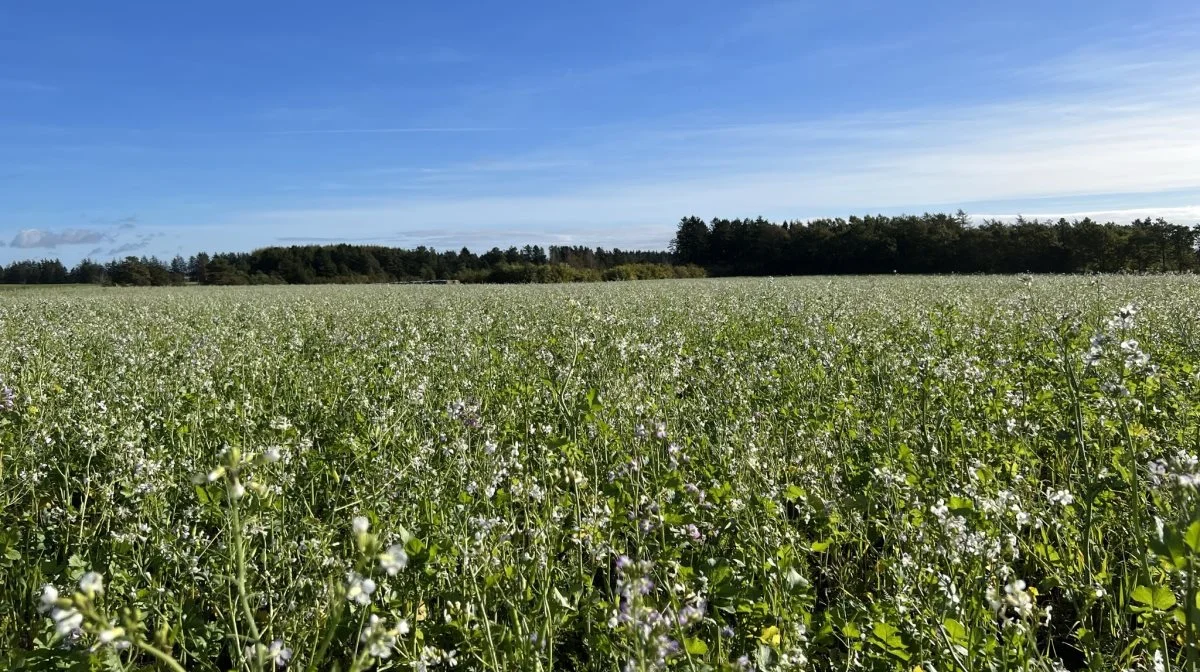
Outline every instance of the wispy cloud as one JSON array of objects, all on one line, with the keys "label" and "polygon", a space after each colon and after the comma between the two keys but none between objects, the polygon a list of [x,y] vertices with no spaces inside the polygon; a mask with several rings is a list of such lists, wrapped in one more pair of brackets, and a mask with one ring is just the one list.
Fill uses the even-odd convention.
[{"label": "wispy cloud", "polygon": [[272,122],[279,122],[292,124],[299,123],[319,123],[332,121],[345,116],[347,111],[344,107],[338,106],[279,106],[260,111],[255,116],[260,120]]},{"label": "wispy cloud", "polygon": [[0,91],[20,92],[31,93],[52,93],[60,91],[59,87],[41,82],[29,80],[8,78],[0,77]]},{"label": "wispy cloud", "polygon": [[1024,213],[986,214],[974,213],[971,218],[977,221],[987,220],[1014,221],[1019,217],[1055,221],[1059,219],[1076,220],[1087,218],[1100,222],[1128,223],[1134,220],[1147,218],[1154,219],[1161,218],[1177,224],[1191,225],[1200,224],[1200,204],[1176,207],[1159,207],[1089,210],[1069,212],[1055,212],[1051,211]]},{"label": "wispy cloud", "polygon": [[148,246],[149,241],[140,241],[138,242],[132,242],[123,244],[110,249],[105,253],[109,256],[140,250]]},{"label": "wispy cloud", "polygon": [[136,228],[139,220],[135,214],[118,218],[106,218],[102,217],[94,218],[90,221],[94,224],[108,226],[120,230],[130,230]]},{"label": "wispy cloud", "polygon": [[439,127],[413,126],[415,127],[358,128],[319,129],[307,129],[268,131],[270,135],[336,135],[359,134],[392,134],[415,133],[477,133],[516,130],[512,128],[476,126]]},{"label": "wispy cloud", "polygon": [[326,243],[337,243],[368,242],[379,241],[383,239],[379,236],[357,237],[306,236],[284,236],[275,238],[275,241],[289,243],[313,243],[317,244]]},{"label": "wispy cloud", "polygon": [[613,228],[600,226],[584,228],[550,225],[542,226],[492,228],[470,228],[458,226],[447,228],[416,228],[401,230],[382,230],[376,235],[349,238],[332,236],[292,236],[275,238],[276,242],[297,244],[370,243],[406,247],[424,246],[440,249],[456,249],[466,246],[477,252],[494,247],[506,248],[515,244],[583,245],[590,246],[619,247],[627,249],[661,249],[666,245],[658,227],[633,227]]},{"label": "wispy cloud", "polygon": [[455,47],[443,45],[421,49],[392,49],[376,51],[372,60],[382,64],[405,65],[411,64],[428,65],[447,65],[468,63],[475,60],[471,54]]},{"label": "wispy cloud", "polygon": [[577,168],[589,165],[586,159],[534,159],[507,159],[483,160],[470,163],[464,166],[464,170],[472,172],[497,173],[532,172]]},{"label": "wispy cloud", "polygon": [[[1052,197],[1064,202],[1064,214],[1088,211],[1089,196],[1103,193],[1144,194],[1200,190],[1200,81],[1180,82],[1176,76],[1183,62],[1200,70],[1200,52],[1178,53],[1166,64],[1150,50],[1123,53],[1124,64],[1100,85],[1050,87],[1066,78],[1050,69],[1043,74],[1049,92],[994,103],[915,108],[801,121],[694,125],[678,119],[650,129],[593,133],[584,141],[556,147],[556,155],[518,155],[488,162],[440,167],[461,179],[492,180],[507,169],[555,172],[554,161],[592,166],[600,179],[570,184],[507,182],[507,195],[471,196],[461,182],[443,196],[351,199],[325,207],[280,209],[240,215],[256,225],[326,238],[335,228],[382,239],[394,236],[397,226],[420,230],[427,245],[441,239],[427,231],[436,226],[453,245],[468,238],[467,227],[485,222],[499,231],[535,233],[545,240],[573,239],[601,243],[665,245],[679,216],[690,213],[731,216],[760,214],[781,219],[868,211],[922,210],[933,204],[955,205],[1007,200],[1034,203]],[[1162,216],[1187,221],[1194,211],[1179,204]],[[1064,69],[1084,68],[1085,52],[1060,61]],[[1120,74],[1126,70],[1138,73],[1136,88]],[[1134,212],[1112,211],[1111,219],[1122,221]]]},{"label": "wispy cloud", "polygon": [[733,24],[718,43],[722,44],[735,40],[749,38],[759,38],[765,35],[782,35],[793,34],[798,26],[801,26],[816,13],[814,4],[798,0],[778,0],[778,1],[761,4],[752,7],[744,13],[740,20]]},{"label": "wispy cloud", "polygon": [[110,239],[110,234],[102,231],[87,229],[68,229],[60,231],[54,231],[35,229],[24,229],[17,233],[10,243],[13,248],[32,249],[37,248],[52,249],[61,246],[92,244]]}]

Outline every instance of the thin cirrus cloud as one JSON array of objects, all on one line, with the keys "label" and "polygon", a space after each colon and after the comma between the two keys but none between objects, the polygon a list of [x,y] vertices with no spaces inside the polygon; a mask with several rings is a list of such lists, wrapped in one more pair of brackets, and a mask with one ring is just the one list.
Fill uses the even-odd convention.
[{"label": "thin cirrus cloud", "polygon": [[494,247],[506,248],[518,241],[537,244],[617,247],[629,249],[661,249],[664,244],[656,227],[626,227],[619,229],[600,227],[584,229],[576,227],[565,228],[552,225],[542,226],[535,225],[517,228],[485,229],[459,227],[449,228],[417,228],[400,231],[380,229],[378,234],[356,238],[344,238],[321,236],[292,236],[275,238],[275,242],[291,244],[328,244],[338,242],[371,243],[410,247],[422,245],[440,249],[457,249],[464,246],[478,252]]},{"label": "thin cirrus cloud", "polygon": [[131,242],[120,245],[110,249],[105,253],[110,256],[139,250],[146,248],[149,244],[148,239],[136,242]]},{"label": "thin cirrus cloud", "polygon": [[[1200,81],[1190,74],[1200,70],[1200,51],[1181,43],[1168,60],[1142,40],[1131,40],[1099,50],[1082,48],[1034,67],[1014,67],[1009,75],[1023,87],[986,103],[953,103],[796,119],[717,118],[717,123],[699,123],[684,116],[622,127],[598,128],[539,150],[431,167],[448,186],[439,192],[417,194],[345,175],[331,181],[360,185],[352,195],[311,208],[300,204],[233,215],[266,226],[306,226],[320,222],[356,235],[433,222],[450,227],[485,221],[500,227],[532,220],[581,227],[657,222],[666,234],[681,214],[732,216],[760,214],[786,218],[890,209],[923,209],[931,206],[1054,198],[1065,199],[1064,212],[1092,211],[1087,198],[1104,193],[1149,193],[1200,189]],[[483,127],[342,128],[301,133],[483,132],[504,129]],[[533,179],[542,176],[570,176],[570,180]]]},{"label": "thin cirrus cloud", "polygon": [[270,135],[343,135],[366,134],[403,134],[434,133],[478,133],[513,130],[512,128],[480,126],[455,126],[443,127],[421,126],[414,126],[410,127],[374,127],[352,128],[314,129],[299,129],[266,131]]},{"label": "thin cirrus cloud", "polygon": [[53,93],[59,91],[59,87],[49,84],[41,82],[29,80],[0,77],[0,91],[5,91],[21,93]]},{"label": "thin cirrus cloud", "polygon": [[995,220],[1011,222],[1020,217],[1027,219],[1054,220],[1061,218],[1072,220],[1090,219],[1094,221],[1126,223],[1138,219],[1149,218],[1153,219],[1160,218],[1179,224],[1200,224],[1200,204],[1187,206],[1114,209],[1101,209],[1070,212],[1045,212],[990,214],[975,213],[975,220]]},{"label": "thin cirrus cloud", "polygon": [[291,123],[319,123],[332,121],[344,117],[347,113],[346,108],[338,106],[325,107],[319,106],[280,106],[263,110],[255,115],[258,119],[269,122],[293,124]]},{"label": "thin cirrus cloud", "polygon": [[103,231],[88,229],[68,229],[60,231],[54,231],[38,229],[25,229],[18,232],[10,243],[10,247],[24,249],[53,249],[62,246],[93,244],[104,241],[111,240],[111,234]]},{"label": "thin cirrus cloud", "polygon": [[378,63],[388,65],[452,65],[472,62],[474,58],[470,53],[451,46],[437,46],[421,50],[415,49],[400,49],[378,50],[373,56],[373,60]]},{"label": "thin cirrus cloud", "polygon": [[[452,237],[425,235],[424,242],[458,245],[472,221],[500,227],[537,225],[524,231],[552,240],[559,236],[629,245],[653,241],[665,246],[680,215],[798,217],[846,215],[865,211],[918,211],[934,207],[949,209],[964,204],[1055,199],[1061,209],[1044,215],[1110,211],[1116,221],[1137,216],[1165,216],[1192,222],[1200,187],[1200,83],[1179,81],[1180,61],[1200,66],[1200,53],[1166,62],[1148,53],[1130,53],[1118,60],[1110,54],[1095,59],[1091,71],[1108,70],[1107,85],[1071,88],[994,103],[924,107],[839,116],[809,121],[699,125],[668,123],[655,128],[591,134],[589,143],[558,147],[555,155],[511,156],[496,164],[554,175],[587,164],[602,178],[535,190],[536,180],[512,182],[501,195],[471,196],[456,182],[455,193],[389,198],[385,191],[321,207],[284,208],[242,213],[236,218],[267,230],[304,231],[313,236],[327,236],[333,228],[383,240],[399,226],[439,226]],[[1094,208],[1095,194],[1174,194],[1143,210]],[[449,165],[441,169],[467,183],[487,184],[505,170],[487,170],[485,164]],[[1070,81],[1087,68],[1087,52],[1044,70],[1045,83]]]}]

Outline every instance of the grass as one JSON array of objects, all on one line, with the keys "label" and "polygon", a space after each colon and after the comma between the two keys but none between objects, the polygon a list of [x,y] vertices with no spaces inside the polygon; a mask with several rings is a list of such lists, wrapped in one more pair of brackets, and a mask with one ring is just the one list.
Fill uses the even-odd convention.
[{"label": "grass", "polygon": [[1193,277],[905,278],[706,280],[533,287],[423,286],[207,288],[5,293],[0,302],[0,605],[0,665],[10,669],[364,670],[368,669],[591,670],[1040,670],[1195,669],[1200,614],[1191,570],[1200,546],[1197,446],[1200,441],[1200,282]]}]

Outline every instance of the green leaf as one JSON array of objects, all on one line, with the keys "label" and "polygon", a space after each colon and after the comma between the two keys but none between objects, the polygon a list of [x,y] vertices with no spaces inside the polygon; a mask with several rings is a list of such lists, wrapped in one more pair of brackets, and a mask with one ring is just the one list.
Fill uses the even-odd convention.
[{"label": "green leaf", "polygon": [[943,621],[943,627],[951,640],[956,643],[965,643],[968,639],[968,634],[966,628],[959,622],[953,619],[948,618]]},{"label": "green leaf", "polygon": [[685,638],[685,648],[688,653],[692,655],[702,655],[707,653],[708,649],[707,645],[703,640],[696,638]]},{"label": "green leaf", "polygon": [[1144,586],[1138,586],[1133,591],[1131,595],[1132,599],[1136,602],[1156,610],[1166,611],[1176,604],[1176,599],[1170,590],[1161,586],[1150,587]]},{"label": "green leaf", "polygon": [[1193,521],[1188,527],[1184,536],[1184,540],[1188,547],[1194,552],[1200,551],[1200,521]]},{"label": "green leaf", "polygon": [[969,511],[974,510],[974,504],[972,500],[958,496],[952,496],[948,503],[948,508],[954,511]]},{"label": "green leaf", "polygon": [[872,635],[888,648],[905,648],[904,641],[900,638],[898,629],[891,625],[885,622],[877,622],[872,625]]},{"label": "green leaf", "polygon": [[831,540],[827,539],[822,541],[817,542],[813,542],[810,548],[812,551],[819,552],[825,551],[831,544]]},{"label": "green leaf", "polygon": [[418,556],[425,548],[424,543],[419,539],[415,537],[411,537],[405,544],[405,551],[411,556]]},{"label": "green leaf", "polygon": [[907,646],[897,628],[885,622],[875,622],[872,627],[872,634],[877,645],[885,649],[887,653],[901,660],[906,661],[911,657],[907,650]]}]

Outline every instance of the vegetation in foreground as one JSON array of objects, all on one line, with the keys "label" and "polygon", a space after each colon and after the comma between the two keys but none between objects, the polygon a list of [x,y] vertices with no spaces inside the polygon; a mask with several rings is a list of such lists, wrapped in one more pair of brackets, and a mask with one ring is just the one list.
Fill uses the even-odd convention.
[{"label": "vegetation in foreground", "polygon": [[1102,277],[693,281],[537,287],[352,287],[7,293],[0,300],[0,579],[0,665],[7,669],[186,670],[549,670],[1166,670],[1195,668],[1200,613],[1193,569],[1200,546],[1200,428],[1198,279]]}]

